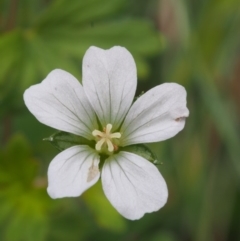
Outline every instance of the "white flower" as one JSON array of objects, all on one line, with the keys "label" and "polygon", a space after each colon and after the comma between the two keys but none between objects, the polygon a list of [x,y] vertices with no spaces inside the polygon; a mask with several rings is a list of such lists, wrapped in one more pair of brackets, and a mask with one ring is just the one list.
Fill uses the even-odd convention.
[{"label": "white flower", "polygon": [[[50,164],[48,171],[48,193],[52,198],[71,197],[79,196],[86,190],[97,182],[101,175],[101,179],[104,192],[108,199],[118,212],[126,218],[133,220],[141,218],[144,214],[158,210],[166,203],[168,192],[165,182],[155,165],[142,157],[132,153],[119,150],[120,147],[141,143],[146,143],[162,141],[172,137],[182,130],[189,112],[186,106],[186,90],[181,86],[174,83],[168,83],[157,86],[144,94],[133,103],[137,82],[136,65],[131,55],[124,47],[114,47],[108,50],[103,50],[96,47],[90,47],[85,54],[83,61],[83,86],[70,74],[62,70],[53,70],[42,83],[33,86],[26,90],[24,94],[25,104],[31,112],[40,122],[56,129],[82,136],[89,140],[96,140],[95,149],[86,145],[77,145],[67,149],[56,156]],[[103,152],[107,157],[101,168],[101,174],[99,170],[100,156]]]}]

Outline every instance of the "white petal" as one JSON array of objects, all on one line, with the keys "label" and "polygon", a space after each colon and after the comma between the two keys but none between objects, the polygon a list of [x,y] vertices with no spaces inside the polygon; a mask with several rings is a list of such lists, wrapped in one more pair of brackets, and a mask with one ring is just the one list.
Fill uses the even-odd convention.
[{"label": "white petal", "polygon": [[31,87],[24,92],[24,100],[26,105],[30,111],[40,122],[56,129],[64,131],[83,136],[84,137],[89,139],[93,138],[91,132],[98,127],[95,113],[88,100],[81,85],[75,77],[65,71],[57,69],[52,71],[42,82]]},{"label": "white petal", "polygon": [[113,131],[119,127],[133,100],[135,93],[137,82],[136,66],[133,58],[129,52],[123,47],[114,47],[108,50],[104,50],[96,47],[90,47],[87,51],[83,59],[83,87],[101,123],[104,127],[109,123],[113,125]]},{"label": "white petal", "polygon": [[121,129],[122,137],[121,143],[123,146],[140,143],[145,143],[162,141],[172,137],[184,128],[185,122],[185,118],[189,116],[189,112],[186,106],[186,92],[183,86],[173,83],[167,83],[158,86],[150,90],[143,95],[139,98],[135,102],[130,109],[128,113]]},{"label": "white petal", "polygon": [[90,147],[86,146],[74,146],[65,150],[56,156],[52,161],[49,166],[48,173],[48,193],[52,198],[73,197],[79,196],[86,190],[97,182],[100,176],[100,172],[95,172],[93,177],[91,171],[92,170],[98,170],[99,157]]},{"label": "white petal", "polygon": [[167,200],[168,194],[166,183],[157,168],[151,163],[138,155],[126,152],[121,152],[110,157],[105,162],[102,172],[102,183],[105,194],[111,203],[121,215],[128,219],[134,220],[141,218],[144,214],[156,211],[163,207]]}]

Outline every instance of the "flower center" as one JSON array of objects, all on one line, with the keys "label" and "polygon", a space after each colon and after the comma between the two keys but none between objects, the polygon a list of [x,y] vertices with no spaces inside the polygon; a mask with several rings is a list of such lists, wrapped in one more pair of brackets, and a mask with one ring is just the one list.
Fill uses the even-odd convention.
[{"label": "flower center", "polygon": [[96,137],[97,141],[95,147],[97,151],[101,151],[103,149],[107,147],[107,150],[110,152],[116,151],[118,148],[118,146],[116,144],[116,140],[113,140],[117,138],[117,139],[121,138],[121,133],[119,132],[111,133],[112,125],[113,124],[107,124],[105,128],[104,127],[102,132],[98,130],[94,130],[92,133],[93,136]]}]

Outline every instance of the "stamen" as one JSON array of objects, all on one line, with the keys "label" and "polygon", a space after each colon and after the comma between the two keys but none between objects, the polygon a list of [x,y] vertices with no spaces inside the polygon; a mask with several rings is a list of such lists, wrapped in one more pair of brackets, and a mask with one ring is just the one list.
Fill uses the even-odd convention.
[{"label": "stamen", "polygon": [[[118,150],[118,147],[113,139],[117,138],[117,139],[121,138],[121,133],[119,132],[111,133],[112,128],[112,124],[107,124],[106,127],[104,127],[102,132],[98,130],[94,130],[92,133],[93,136],[96,137],[96,143],[95,147],[97,151],[101,151],[102,147],[103,148],[102,152],[106,151],[111,152]],[[107,147],[107,151],[106,149]]]},{"label": "stamen", "polygon": [[121,133],[117,132],[115,133],[110,134],[110,137],[113,138],[120,138],[121,137]]},{"label": "stamen", "polygon": [[98,137],[103,137],[103,133],[98,130],[94,130],[92,133],[93,136],[97,137],[100,136]]},{"label": "stamen", "polygon": [[108,138],[107,140],[108,150],[109,152],[113,152],[114,148],[113,144],[112,143]]},{"label": "stamen", "polygon": [[114,151],[117,151],[119,149],[117,145],[113,145],[114,147]]},{"label": "stamen", "polygon": [[106,134],[110,134],[112,127],[112,125],[111,124],[107,124],[106,129]]},{"label": "stamen", "polygon": [[102,146],[105,141],[105,138],[100,139],[98,142],[97,142],[95,147],[97,151],[100,151]]}]

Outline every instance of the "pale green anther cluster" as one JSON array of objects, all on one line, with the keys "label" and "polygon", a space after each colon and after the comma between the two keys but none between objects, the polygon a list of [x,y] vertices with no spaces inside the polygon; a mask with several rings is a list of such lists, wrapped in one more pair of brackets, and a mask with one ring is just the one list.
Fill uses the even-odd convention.
[{"label": "pale green anther cluster", "polygon": [[118,132],[111,133],[112,128],[112,124],[107,124],[105,128],[103,128],[103,131],[95,130],[92,133],[92,135],[96,138],[96,142],[95,149],[100,152],[101,151],[105,149],[107,146],[107,150],[111,153],[117,150],[118,150],[118,146],[115,144],[115,140],[113,139],[117,139],[121,138],[121,134],[122,133]]}]

